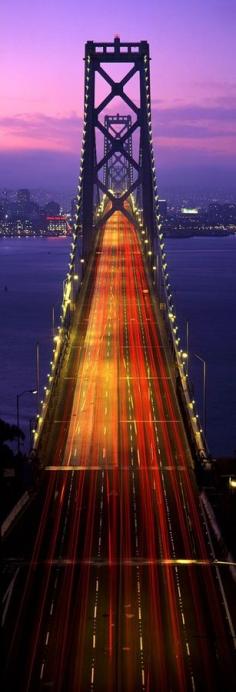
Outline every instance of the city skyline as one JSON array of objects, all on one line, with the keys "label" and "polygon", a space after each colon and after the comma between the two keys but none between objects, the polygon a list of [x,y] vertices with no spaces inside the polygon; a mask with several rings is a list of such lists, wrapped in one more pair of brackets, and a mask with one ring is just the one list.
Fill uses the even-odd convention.
[{"label": "city skyline", "polygon": [[177,8],[172,0],[165,6],[150,2],[148,8],[139,2],[130,2],[128,9],[122,0],[118,12],[115,3],[110,3],[109,10],[102,5],[99,9],[99,25],[97,19],[97,5],[94,1],[81,13],[80,7],[72,0],[65,4],[52,2],[50,7],[25,0],[19,11],[16,0],[12,0],[2,9],[5,28],[1,48],[3,67],[0,130],[2,134],[0,147],[2,163],[0,185],[4,187],[53,185],[61,189],[68,184],[73,188],[77,181],[83,111],[83,66],[84,45],[87,40],[113,40],[115,34],[119,34],[122,40],[149,40],[152,61],[152,109],[154,144],[157,155],[160,187],[173,184],[177,174],[180,185],[190,187],[220,187],[232,189],[235,169],[236,137],[235,121],[236,107],[236,81],[233,69],[233,32],[235,9],[232,2],[222,3],[212,0],[190,8],[186,0],[179,2]]}]

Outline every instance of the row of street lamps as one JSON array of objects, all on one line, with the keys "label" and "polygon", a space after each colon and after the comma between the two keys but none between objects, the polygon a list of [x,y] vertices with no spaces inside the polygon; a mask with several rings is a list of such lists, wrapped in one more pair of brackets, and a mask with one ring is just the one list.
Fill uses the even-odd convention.
[{"label": "row of street lamps", "polygon": [[[36,345],[36,388],[28,389],[24,390],[16,395],[16,401],[17,427],[20,428],[20,398],[27,394],[37,395],[37,407],[39,410],[40,381],[39,383],[40,377],[40,359],[39,342]],[[54,338],[55,332],[55,308],[53,304],[52,309],[52,338]],[[31,446],[32,434],[32,424],[33,418],[29,418],[30,442]],[[18,436],[17,443],[17,451],[19,455],[20,449],[20,439]],[[63,291],[64,289],[64,281],[63,283]]]},{"label": "row of street lamps", "polygon": [[[19,429],[20,425],[20,398],[27,394],[37,395],[38,394],[38,390],[36,389],[26,389],[28,390],[24,390],[16,395],[16,402],[17,422],[17,426]],[[17,452],[19,456],[20,450],[20,437],[18,434],[17,441]]]},{"label": "row of street lamps", "polygon": [[203,426],[205,441],[206,439],[206,362],[202,357],[195,353],[192,354],[202,363],[203,367]]},{"label": "row of street lamps", "polygon": [[[206,396],[207,368],[205,359],[203,359],[200,355],[196,353],[191,354],[195,357],[200,361],[203,366],[203,398],[202,396],[203,404],[203,427],[205,439],[206,439],[206,429],[207,425],[206,412]],[[190,356],[189,347],[189,322],[187,319],[186,326],[186,368],[187,376],[189,373],[189,354]]]}]

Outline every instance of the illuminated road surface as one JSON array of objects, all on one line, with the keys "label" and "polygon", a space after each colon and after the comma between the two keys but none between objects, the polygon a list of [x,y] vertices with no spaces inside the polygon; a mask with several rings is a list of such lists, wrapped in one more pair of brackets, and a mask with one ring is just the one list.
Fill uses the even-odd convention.
[{"label": "illuminated road surface", "polygon": [[97,250],[91,280],[84,294],[81,314],[75,330],[52,424],[47,454],[46,489],[41,515],[33,542],[33,553],[31,563],[20,568],[18,612],[13,624],[13,636],[9,638],[6,691],[14,689],[18,691],[56,690],[66,692],[145,691],[234,690],[232,633],[222,601],[220,573],[212,563],[212,555],[198,499],[190,455],[159,330],[160,316],[153,308],[138,239],[133,227],[118,212],[107,223]]}]

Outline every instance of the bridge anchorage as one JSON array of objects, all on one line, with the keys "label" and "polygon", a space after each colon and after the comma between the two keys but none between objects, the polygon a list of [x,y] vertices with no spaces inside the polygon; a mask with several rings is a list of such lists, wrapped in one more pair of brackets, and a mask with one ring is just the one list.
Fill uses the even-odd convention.
[{"label": "bridge anchorage", "polygon": [[[176,375],[176,386],[194,458],[204,469],[209,467],[208,451],[189,385],[186,364],[180,342],[176,317],[172,297],[164,241],[160,219],[151,122],[150,69],[149,45],[145,40],[138,43],[123,43],[117,38],[111,43],[86,42],[85,54],[84,119],[76,213],[68,272],[64,284],[61,321],[55,340],[54,356],[43,410],[38,417],[38,426],[35,437],[36,446],[47,409],[51,391],[63,361],[75,305],[82,281],[87,271],[87,264],[92,255],[99,231],[115,212],[119,211],[136,226],[146,262],[150,282],[156,293],[156,299],[164,321]],[[105,96],[99,98],[97,83],[100,79],[99,92],[107,91]],[[116,77],[111,76],[109,69],[111,65]],[[122,70],[122,76],[116,76]]]}]

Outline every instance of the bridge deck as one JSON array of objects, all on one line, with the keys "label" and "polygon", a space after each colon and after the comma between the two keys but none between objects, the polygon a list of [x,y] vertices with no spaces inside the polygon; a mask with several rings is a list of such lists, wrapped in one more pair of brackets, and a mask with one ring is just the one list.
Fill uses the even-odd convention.
[{"label": "bridge deck", "polygon": [[231,645],[224,613],[220,602],[218,585],[201,513],[190,455],[160,328],[161,318],[154,308],[138,239],[133,226],[117,211],[102,231],[89,284],[84,291],[83,304],[73,334],[70,353],[65,367],[51,426],[50,439],[45,454],[45,481],[43,505],[37,516],[35,536],[27,537],[32,551],[30,564],[21,566],[17,589],[20,606],[12,644],[9,639],[10,666],[7,673],[7,689],[32,690],[50,689],[74,692],[159,690],[233,689],[233,672],[231,668]]}]

